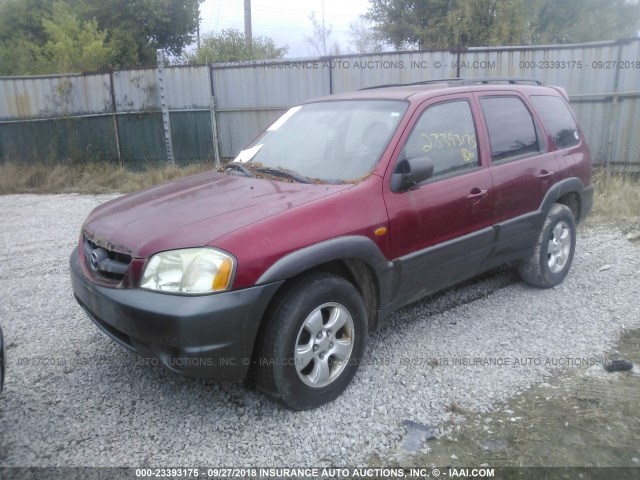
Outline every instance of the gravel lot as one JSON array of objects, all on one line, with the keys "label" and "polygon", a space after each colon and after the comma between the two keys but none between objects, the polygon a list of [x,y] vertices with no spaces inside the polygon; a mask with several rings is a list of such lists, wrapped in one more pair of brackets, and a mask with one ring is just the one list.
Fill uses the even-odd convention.
[{"label": "gravel lot", "polygon": [[[0,396],[0,466],[351,466],[400,461],[408,454],[404,420],[437,427],[450,420],[457,407],[482,412],[549,376],[557,366],[544,364],[570,358],[600,357],[623,329],[640,327],[638,292],[640,288],[640,251],[619,232],[601,228],[580,229],[574,266],[564,284],[551,290],[536,290],[517,281],[511,271],[502,270],[395,313],[385,328],[371,336],[365,364],[347,391],[333,403],[311,412],[294,413],[273,405],[255,391],[238,385],[218,385],[174,376],[154,366],[145,364],[100,333],[73,299],[68,274],[68,256],[76,244],[82,222],[91,209],[112,196],[68,195],[20,195],[0,197],[0,322],[5,334],[8,368],[4,392]],[[454,358],[510,358],[508,366],[451,365]],[[441,358],[437,366],[427,358]]]}]

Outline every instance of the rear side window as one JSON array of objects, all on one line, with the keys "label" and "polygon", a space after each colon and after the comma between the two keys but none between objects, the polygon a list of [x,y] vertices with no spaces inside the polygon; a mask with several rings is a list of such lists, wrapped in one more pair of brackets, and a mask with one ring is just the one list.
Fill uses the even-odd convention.
[{"label": "rear side window", "polygon": [[428,108],[422,113],[405,144],[401,158],[409,158],[425,156],[430,157],[434,165],[434,177],[447,175],[479,166],[475,127],[469,103],[465,100],[448,102],[435,105]]},{"label": "rear side window", "polygon": [[493,161],[499,161],[527,154],[537,153],[539,149],[535,126],[530,113],[522,101],[516,97],[486,97],[481,99],[481,104],[489,134]]},{"label": "rear side window", "polygon": [[554,96],[540,96],[531,96],[530,98],[541,117],[547,129],[551,134],[555,143],[558,148],[566,148],[579,144],[579,134],[576,123],[567,105],[561,98]]}]

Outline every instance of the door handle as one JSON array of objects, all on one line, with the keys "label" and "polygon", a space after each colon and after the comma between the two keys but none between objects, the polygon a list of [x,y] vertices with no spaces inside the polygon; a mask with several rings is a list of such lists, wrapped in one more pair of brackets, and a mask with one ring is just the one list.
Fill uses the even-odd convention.
[{"label": "door handle", "polygon": [[550,178],[554,173],[553,171],[541,170],[537,177],[540,180],[546,180]]},{"label": "door handle", "polygon": [[483,190],[479,188],[475,187],[474,187],[467,196],[467,199],[479,201],[480,200],[486,196],[488,192],[488,190]]}]

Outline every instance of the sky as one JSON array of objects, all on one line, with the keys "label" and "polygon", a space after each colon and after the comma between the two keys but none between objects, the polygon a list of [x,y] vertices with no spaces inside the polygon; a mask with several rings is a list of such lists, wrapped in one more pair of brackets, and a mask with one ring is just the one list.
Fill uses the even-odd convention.
[{"label": "sky", "polygon": [[[321,22],[324,4],[325,25],[334,27],[329,38],[331,44],[338,42],[344,52],[347,48],[349,40],[349,25],[358,20],[359,16],[368,10],[369,0],[251,0],[253,36],[264,36],[271,37],[278,47],[288,44],[287,58],[297,58],[317,55],[305,40],[312,32],[309,16],[312,11],[316,11],[316,18]],[[201,19],[201,35],[222,30],[226,28],[237,28],[244,33],[244,0],[206,0],[200,5]]]}]

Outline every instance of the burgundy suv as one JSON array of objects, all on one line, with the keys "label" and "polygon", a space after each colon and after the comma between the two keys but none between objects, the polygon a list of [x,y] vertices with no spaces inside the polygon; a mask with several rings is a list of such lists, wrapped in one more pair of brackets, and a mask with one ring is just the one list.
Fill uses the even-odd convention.
[{"label": "burgundy suv", "polygon": [[76,299],[100,329],[123,347],[153,358],[176,374],[240,382],[250,373],[261,391],[292,409],[310,409],[336,398],[353,378],[363,354],[367,337],[391,312],[422,297],[507,262],[517,263],[523,281],[539,287],[553,287],[566,277],[574,254],[577,223],[589,213],[593,196],[591,155],[562,89],[519,80],[457,80],[375,88],[321,98],[290,109],[220,171],[204,173],[117,198],[93,210],[82,227],[79,245],[71,254],[71,278]]}]

